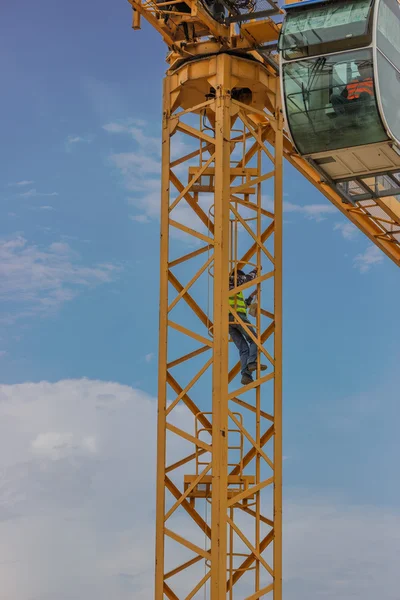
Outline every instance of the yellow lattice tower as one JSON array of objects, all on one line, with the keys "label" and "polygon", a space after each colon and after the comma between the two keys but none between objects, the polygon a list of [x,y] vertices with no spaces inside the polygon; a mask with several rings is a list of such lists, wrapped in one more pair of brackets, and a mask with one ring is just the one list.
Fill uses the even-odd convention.
[{"label": "yellow lattice tower", "polygon": [[[258,62],[226,53],[183,64],[168,75],[164,84],[162,180],[162,207],[158,455],[157,498],[157,557],[156,598],[194,598],[201,588],[209,589],[211,598],[259,597],[273,591],[278,600],[281,596],[281,289],[282,207],[282,124],[279,95],[267,69]],[[266,375],[256,377],[254,383],[242,387],[238,377],[239,363],[229,370],[229,313],[237,320],[237,313],[229,304],[229,296],[252,285],[259,287],[259,305],[254,340],[269,368]],[[201,247],[183,256],[171,257],[168,249],[172,229],[192,237]],[[256,280],[230,291],[228,287],[229,273],[245,266],[263,268]],[[171,160],[171,140],[178,132],[197,141],[198,149]],[[193,341],[193,349],[180,356],[170,356],[170,330],[176,331]],[[181,455],[170,465],[166,459],[169,443],[174,444],[176,435],[194,446],[191,452],[185,444]],[[194,213],[199,227],[191,228],[179,221],[179,205],[185,201]],[[180,265],[195,261],[203,257],[187,282],[182,282],[173,271]],[[174,412],[184,403],[192,416],[185,431],[174,424]],[[212,317],[202,305],[205,301],[203,281],[212,278]],[[263,205],[262,184],[273,181],[274,200],[267,210]],[[189,397],[195,384],[209,390],[199,406]],[[181,324],[179,307],[185,301],[194,317]],[[202,209],[201,194],[214,195],[209,212]],[[174,559],[183,553],[170,548],[171,540],[186,549],[179,565]],[[267,300],[261,294],[261,285],[268,280],[271,285]],[[206,535],[207,545],[199,547],[197,529]],[[183,527],[178,512],[185,513],[191,522]],[[204,520],[204,509],[210,504],[210,524]],[[269,546],[274,548],[272,559],[264,557]],[[167,405],[167,387],[175,393]],[[246,581],[239,596],[235,592],[242,580]],[[242,515],[249,517],[245,527],[241,522]],[[196,580],[200,562],[203,576]],[[199,355],[207,355],[199,366]],[[184,383],[173,372],[178,369]],[[210,369],[213,380],[206,377]],[[195,117],[199,127],[192,125]]]}]

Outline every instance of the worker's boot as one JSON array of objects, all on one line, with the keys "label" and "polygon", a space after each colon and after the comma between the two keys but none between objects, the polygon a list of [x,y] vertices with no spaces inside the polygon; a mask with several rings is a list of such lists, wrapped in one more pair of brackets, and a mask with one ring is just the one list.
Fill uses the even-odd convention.
[{"label": "worker's boot", "polygon": [[247,385],[253,382],[253,378],[251,374],[249,373],[244,372],[242,375],[241,380],[242,385]]},{"label": "worker's boot", "polygon": [[[250,372],[250,373],[256,371],[257,369],[257,363],[255,362],[247,365],[247,367]],[[267,370],[267,365],[261,364],[260,365],[260,370],[263,371]]]}]

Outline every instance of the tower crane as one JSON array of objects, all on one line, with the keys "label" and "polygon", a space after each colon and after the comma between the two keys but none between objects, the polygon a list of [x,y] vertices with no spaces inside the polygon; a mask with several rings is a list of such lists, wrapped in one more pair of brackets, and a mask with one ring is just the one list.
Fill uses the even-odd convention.
[{"label": "tower crane", "polygon": [[[160,299],[159,328],[155,600],[227,599],[232,600],[282,599],[282,254],[283,164],[285,159],[399,267],[400,257],[400,0],[306,0],[281,7],[273,0],[128,0],[133,10],[133,29],[139,30],[144,18],[162,37],[167,46],[167,70],[163,85],[161,194]],[[240,324],[237,310],[229,298],[256,285],[255,330],[241,324],[258,348],[259,356],[253,382],[238,384],[240,365],[230,347],[229,324]],[[256,268],[256,278],[239,284],[238,271]],[[261,372],[260,356],[269,369]]]}]

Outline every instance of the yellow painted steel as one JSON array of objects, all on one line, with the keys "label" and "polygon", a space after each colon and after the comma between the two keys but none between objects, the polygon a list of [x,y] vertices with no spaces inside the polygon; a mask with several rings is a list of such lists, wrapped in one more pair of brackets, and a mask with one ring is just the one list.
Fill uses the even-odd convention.
[{"label": "yellow painted steel", "polygon": [[230,170],[231,90],[232,60],[226,53],[216,57],[215,140],[214,242],[213,336],[214,340],[212,374],[212,450],[211,527],[211,585],[210,596],[211,600],[219,600],[222,596],[226,579],[227,553],[228,451],[228,327],[229,238]]},{"label": "yellow painted steel", "polygon": [[[162,179],[160,323],[156,538],[156,600],[205,597],[211,600],[255,598],[268,595],[275,600],[281,600],[282,563],[281,558],[282,482],[281,421],[281,326],[282,186],[283,134],[279,90],[270,83],[270,75],[264,66],[246,58],[223,53],[185,64],[168,72],[164,84]],[[266,374],[256,371],[254,383],[241,385],[237,351],[233,344],[229,361],[229,313],[237,323],[239,318],[229,301],[230,294],[258,286],[258,310],[255,331],[248,330],[269,368]],[[173,229],[207,245],[172,257],[169,243]],[[254,281],[228,290],[229,272],[254,268],[260,270]],[[172,355],[171,332],[177,332],[195,345],[180,355]],[[205,279],[211,284],[211,315],[203,306],[202,290]],[[263,185],[269,185],[275,194],[274,207],[263,207]],[[179,132],[184,153],[171,161],[171,145]],[[198,260],[185,283],[177,273],[182,265],[189,265]],[[233,98],[243,89],[250,90],[254,101],[247,104]],[[189,226],[180,221],[182,202],[193,215]],[[193,317],[184,323],[179,319],[181,303],[190,308]],[[182,443],[183,449],[168,465],[169,446]],[[185,428],[179,426],[173,419],[186,407],[188,418]],[[192,398],[193,390],[199,385],[209,389],[208,395],[203,391],[201,403]],[[203,209],[202,196],[212,193],[212,204],[208,213]],[[261,285],[267,281],[272,283],[264,299]],[[193,149],[193,140],[198,150],[186,151],[185,137]],[[204,100],[210,88],[215,90],[212,99]],[[205,545],[199,544],[199,533],[205,537]],[[241,523],[244,514],[249,522],[245,528]],[[192,95],[188,93],[193,81],[195,85]],[[263,142],[268,137],[274,143],[267,145]]]},{"label": "yellow painted steel", "polygon": [[[235,27],[216,23],[198,0],[184,0],[191,12],[166,18],[166,4],[139,0],[129,0],[134,11],[133,28],[140,29],[142,16],[161,34],[169,49],[169,67],[164,82],[162,140],[159,373],[158,402],[155,600],[226,600],[282,599],[282,270],[283,162],[285,158],[396,264],[400,265],[400,242],[391,234],[400,227],[397,205],[387,198],[378,202],[386,217],[377,217],[372,206],[347,205],[311,165],[297,154],[284,131],[278,69],[258,51],[260,44],[274,41],[280,28],[270,19],[248,22],[239,33]],[[256,286],[258,305],[254,331],[243,325],[269,369],[261,374],[259,357],[253,383],[240,385],[240,362],[229,336],[229,317],[239,324],[239,316],[229,304],[229,296]],[[257,268],[256,279],[229,290],[229,274]],[[177,252],[171,236],[186,236],[193,249]],[[184,40],[181,25],[184,21],[192,28],[193,40]],[[209,289],[207,307],[204,302],[205,289]],[[173,147],[177,135],[181,143]],[[265,204],[266,195],[274,200]]]}]

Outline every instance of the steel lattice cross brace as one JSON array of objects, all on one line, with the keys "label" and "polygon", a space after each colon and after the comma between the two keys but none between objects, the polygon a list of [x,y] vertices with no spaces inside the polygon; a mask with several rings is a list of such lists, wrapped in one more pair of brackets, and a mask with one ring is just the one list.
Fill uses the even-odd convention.
[{"label": "steel lattice cross brace", "polygon": [[[254,600],[265,597],[282,600],[281,528],[282,510],[281,390],[282,182],[283,139],[280,101],[276,79],[258,62],[226,53],[186,63],[167,75],[164,84],[162,155],[161,263],[158,436],[157,449],[156,579],[155,600],[200,598]],[[229,297],[252,286],[257,286],[258,300],[255,328],[244,327],[258,347],[260,360],[269,366],[261,375],[259,365],[252,384],[241,386],[236,348],[229,341],[229,318],[238,323],[237,311],[229,303]],[[256,279],[229,290],[229,273],[258,268]],[[192,244],[188,252],[183,240]]]}]

